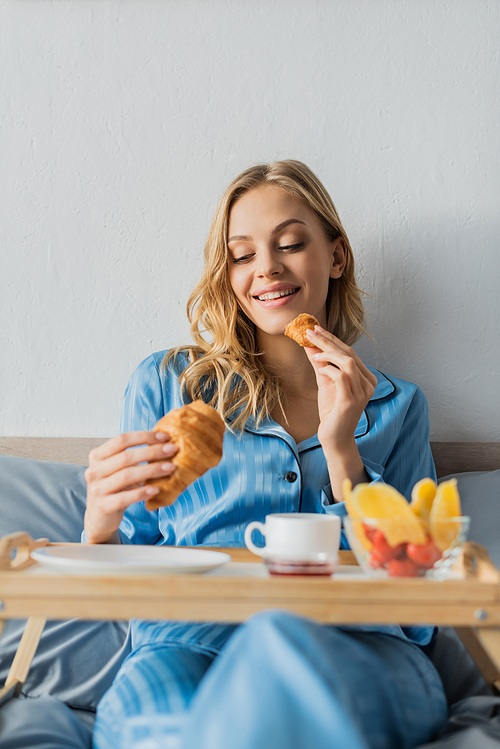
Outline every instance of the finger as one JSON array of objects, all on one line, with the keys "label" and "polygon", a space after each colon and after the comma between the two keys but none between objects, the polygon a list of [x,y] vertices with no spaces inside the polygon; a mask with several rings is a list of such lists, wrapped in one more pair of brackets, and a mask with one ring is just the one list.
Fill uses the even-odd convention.
[{"label": "finger", "polygon": [[155,432],[151,430],[149,431],[140,431],[124,433],[110,439],[91,451],[89,454],[89,463],[95,461],[104,460],[129,448],[147,444],[147,445],[158,444],[158,442],[164,442],[169,440],[170,436],[164,432]]},{"label": "finger", "polygon": [[101,520],[101,524],[109,531],[108,525],[113,518],[122,517],[124,512],[133,504],[140,501],[145,501],[158,494],[160,490],[156,487],[150,486],[141,486],[129,490],[110,495],[100,498],[100,512],[104,518],[108,518],[103,525]]},{"label": "finger", "polygon": [[331,378],[338,379],[341,373],[349,380],[351,389],[353,393],[363,393],[371,388],[367,379],[354,360],[348,357],[341,367],[327,360],[329,355],[323,353],[321,357],[327,366],[320,368],[326,370],[325,374]]},{"label": "finger", "polygon": [[98,481],[94,485],[90,485],[91,493],[95,496],[101,496],[112,495],[119,492],[127,491],[142,485],[151,479],[166,478],[170,476],[176,471],[177,467],[169,461],[157,462],[128,467]]},{"label": "finger", "polygon": [[92,462],[86,470],[84,475],[87,483],[107,477],[125,468],[147,462],[152,462],[164,460],[173,457],[178,451],[178,446],[174,443],[168,442],[166,443],[129,449],[111,456],[104,460]]},{"label": "finger", "polygon": [[318,373],[320,376],[328,378],[328,380],[336,385],[338,397],[342,391],[351,401],[359,391],[359,383],[356,374],[350,375],[344,371],[336,367],[329,364],[329,365],[319,368]]},{"label": "finger", "polygon": [[347,408],[356,399],[352,389],[350,380],[344,373],[329,366],[321,369],[320,373],[334,383],[336,390],[336,401],[339,406],[342,405]]},{"label": "finger", "polygon": [[[320,348],[328,357],[319,361],[327,361],[331,358],[337,356],[337,360],[333,360],[336,365],[341,367],[341,360],[338,358],[343,355],[354,360],[366,378],[375,386],[377,383],[377,378],[366,366],[353,349],[332,334],[324,330],[317,325],[314,331],[310,330],[306,331],[309,338],[314,341],[315,347]],[[319,355],[313,354],[313,359],[319,358]]]},{"label": "finger", "polygon": [[342,371],[357,381],[361,378],[366,379],[365,375],[354,358],[335,351],[326,351],[313,355],[312,360],[315,363],[320,366],[325,365],[330,365],[335,369]]},{"label": "finger", "polygon": [[353,349],[332,334],[318,327],[314,331],[310,330],[307,331],[308,336],[314,341],[315,346],[319,348],[323,351],[328,350],[333,350],[354,359],[362,364],[361,360],[356,354]]},{"label": "finger", "polygon": [[350,372],[328,365],[319,369],[318,374],[323,377],[327,377],[332,382],[336,385],[338,398],[348,398],[350,402],[363,402],[363,408],[373,395],[374,389],[373,385],[364,377],[354,363],[350,366]]},{"label": "finger", "polygon": [[306,332],[309,338],[314,341],[316,346],[324,348],[324,343],[322,346],[322,341],[332,344],[341,351],[352,356],[356,356],[354,350],[335,335],[325,330],[319,326],[315,326],[314,330],[308,329]]},{"label": "finger", "polygon": [[328,361],[330,360],[339,366],[342,362],[346,362],[350,359],[356,360],[356,356],[353,351],[341,343],[341,342],[329,333],[327,337],[321,333],[316,333],[315,331],[307,330],[308,337],[314,338],[315,348],[319,348],[319,352],[311,354],[311,360]]},{"label": "finger", "polygon": [[314,329],[307,329],[306,334],[309,339],[314,342],[314,346],[321,346],[321,340],[328,341],[336,346],[345,352],[354,351],[339,338],[333,334],[317,325],[316,325]]}]

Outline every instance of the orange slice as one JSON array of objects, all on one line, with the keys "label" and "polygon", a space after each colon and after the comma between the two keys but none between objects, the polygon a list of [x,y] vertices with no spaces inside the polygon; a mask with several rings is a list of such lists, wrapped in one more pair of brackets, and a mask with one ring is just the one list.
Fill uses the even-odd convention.
[{"label": "orange slice", "polygon": [[438,548],[442,551],[449,548],[458,535],[460,528],[460,524],[452,519],[461,517],[461,510],[460,497],[458,492],[456,479],[451,479],[438,485],[436,495],[431,508],[429,519],[429,525],[431,537]]},{"label": "orange slice", "polygon": [[365,533],[362,520],[359,515],[352,499],[352,482],[348,479],[344,479],[342,483],[342,494],[351,523],[351,526],[355,535],[363,547],[366,551],[371,551],[373,547],[372,543],[368,538]]},{"label": "orange slice", "polygon": [[351,493],[346,504],[349,515],[353,512],[356,519],[376,521],[375,525],[383,532],[389,545],[393,546],[407,542],[422,545],[426,543],[426,534],[422,524],[410,507],[406,499],[395,489],[388,485],[376,482],[369,484],[358,484]]},{"label": "orange slice", "polygon": [[433,501],[436,495],[437,487],[435,482],[430,478],[423,478],[415,484],[411,493],[411,502],[410,507],[417,517],[427,520],[429,517]]}]

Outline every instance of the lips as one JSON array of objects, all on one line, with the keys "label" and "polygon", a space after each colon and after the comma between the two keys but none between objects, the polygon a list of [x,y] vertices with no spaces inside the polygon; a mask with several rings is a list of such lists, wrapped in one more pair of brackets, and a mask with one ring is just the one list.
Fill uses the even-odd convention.
[{"label": "lips", "polygon": [[295,299],[300,295],[301,287],[291,286],[287,283],[286,288],[280,289],[275,288],[266,290],[264,289],[259,289],[259,294],[252,297],[254,303],[260,308],[268,311],[281,309],[295,303]]},{"label": "lips", "polygon": [[294,294],[299,290],[297,289],[287,291],[279,292],[272,292],[257,296],[256,298],[260,301],[269,301],[286,297]]},{"label": "lips", "polygon": [[264,302],[285,298],[294,294],[298,291],[300,287],[294,286],[287,284],[280,284],[265,288],[258,289],[256,293],[252,295],[254,299]]}]

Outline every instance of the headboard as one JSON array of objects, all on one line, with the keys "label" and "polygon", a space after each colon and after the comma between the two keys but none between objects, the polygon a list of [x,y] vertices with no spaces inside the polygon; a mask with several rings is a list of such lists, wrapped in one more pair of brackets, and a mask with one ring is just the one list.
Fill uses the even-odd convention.
[{"label": "headboard", "polygon": [[[0,437],[0,454],[4,454],[50,461],[86,465],[89,451],[103,442],[107,438],[23,437]],[[486,471],[500,469],[500,442],[430,442],[436,466],[438,477],[469,471]]]}]

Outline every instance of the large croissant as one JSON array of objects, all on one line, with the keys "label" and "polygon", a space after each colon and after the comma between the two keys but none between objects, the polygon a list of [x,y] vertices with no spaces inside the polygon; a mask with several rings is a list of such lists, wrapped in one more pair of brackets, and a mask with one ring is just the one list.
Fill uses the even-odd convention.
[{"label": "large croissant", "polygon": [[146,482],[160,488],[160,493],[146,500],[147,510],[154,510],[162,506],[170,505],[190,484],[212,467],[218,464],[222,456],[222,448],[225,425],[223,420],[215,410],[199,399],[178,409],[174,409],[161,418],[155,426],[153,431],[162,431],[168,433],[172,442],[178,446],[179,450],[172,460],[178,469],[170,476]]}]

